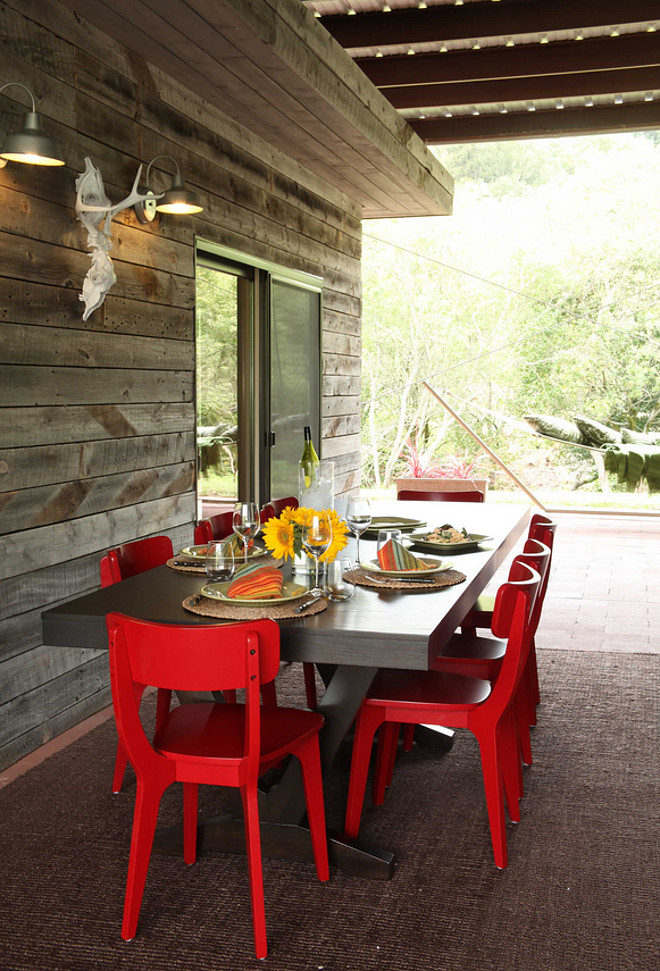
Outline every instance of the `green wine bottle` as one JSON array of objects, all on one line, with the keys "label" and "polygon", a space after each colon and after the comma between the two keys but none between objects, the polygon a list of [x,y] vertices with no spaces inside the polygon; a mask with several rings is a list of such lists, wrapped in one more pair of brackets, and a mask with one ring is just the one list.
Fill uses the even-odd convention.
[{"label": "green wine bottle", "polygon": [[319,464],[319,459],[312,442],[311,433],[311,426],[305,426],[304,431],[305,444],[299,465],[304,475],[304,482],[305,488],[310,488],[316,478]]}]

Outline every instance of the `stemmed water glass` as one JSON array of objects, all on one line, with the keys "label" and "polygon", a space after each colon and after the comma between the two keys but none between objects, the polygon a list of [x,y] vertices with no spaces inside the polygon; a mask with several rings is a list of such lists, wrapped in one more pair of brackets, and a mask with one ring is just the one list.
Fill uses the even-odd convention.
[{"label": "stemmed water glass", "polygon": [[234,533],[242,540],[244,549],[244,564],[247,564],[247,553],[249,540],[257,535],[260,527],[260,519],[258,505],[254,502],[237,502],[234,507],[232,523]]},{"label": "stemmed water glass", "polygon": [[346,521],[352,534],[356,536],[356,558],[357,566],[360,566],[359,545],[360,538],[372,522],[371,509],[369,500],[365,498],[352,498],[348,500],[346,511]]},{"label": "stemmed water glass", "polygon": [[303,547],[308,554],[312,556],[315,562],[315,584],[310,593],[320,596],[324,593],[319,585],[319,558],[331,545],[333,536],[332,525],[328,516],[322,515],[314,515],[309,524],[303,525],[301,538]]},{"label": "stemmed water glass", "polygon": [[216,583],[227,581],[232,578],[234,571],[234,553],[230,542],[226,539],[218,542],[212,542],[207,545],[207,550],[205,560],[205,569],[210,581]]}]

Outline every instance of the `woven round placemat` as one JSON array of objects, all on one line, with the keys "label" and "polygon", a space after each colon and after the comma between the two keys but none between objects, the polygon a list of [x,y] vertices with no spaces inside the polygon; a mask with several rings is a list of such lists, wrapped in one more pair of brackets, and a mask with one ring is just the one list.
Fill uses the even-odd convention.
[{"label": "woven round placemat", "polygon": [[[181,565],[181,561],[177,558],[173,558],[166,561],[166,566],[175,571],[176,572],[199,575],[206,575],[205,566],[193,564],[192,562]],[[175,559],[178,561],[175,564]]]},{"label": "woven round placemat", "polygon": [[[214,600],[204,597],[199,598],[200,594],[186,598],[182,603],[183,608],[190,612],[204,616],[235,621],[268,618],[276,620],[296,617],[295,610],[300,604],[305,602],[304,597],[284,604],[245,606],[238,606],[221,601]],[[328,608],[325,600],[321,599],[307,607],[300,616],[304,617],[319,613]]]},{"label": "woven round placemat", "polygon": [[417,590],[426,591],[452,586],[462,582],[466,580],[466,576],[455,569],[450,569],[435,575],[426,582],[408,581],[391,577],[384,577],[380,579],[376,579],[360,568],[345,573],[346,578],[358,585],[375,589],[387,589],[413,591]]},{"label": "woven round placemat", "polygon": [[[197,563],[193,561],[185,562],[186,558],[183,556],[176,556],[166,561],[166,566],[176,572],[195,575],[206,575],[205,565]],[[284,561],[274,558],[271,556],[267,556],[259,559],[260,565],[280,567]]]}]

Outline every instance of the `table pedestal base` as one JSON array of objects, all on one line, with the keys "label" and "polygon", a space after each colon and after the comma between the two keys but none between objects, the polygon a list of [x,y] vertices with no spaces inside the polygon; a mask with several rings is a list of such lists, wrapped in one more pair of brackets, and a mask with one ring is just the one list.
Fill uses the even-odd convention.
[{"label": "table pedestal base", "polygon": [[[369,879],[390,880],[394,871],[394,855],[390,852],[358,843],[348,842],[339,836],[328,833],[329,863],[352,875]],[[309,830],[303,826],[295,824],[266,822],[262,821],[260,825],[263,857],[307,862],[313,865],[313,855]],[[198,852],[224,852],[245,855],[244,821],[227,814],[206,820],[198,829]],[[182,827],[178,824],[157,832],[154,842],[153,851],[163,855],[183,855]]]}]

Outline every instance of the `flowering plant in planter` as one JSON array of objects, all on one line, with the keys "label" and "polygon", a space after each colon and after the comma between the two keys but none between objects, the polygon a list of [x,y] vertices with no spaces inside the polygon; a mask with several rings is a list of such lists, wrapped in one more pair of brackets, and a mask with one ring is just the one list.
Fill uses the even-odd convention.
[{"label": "flowering plant in planter", "polygon": [[478,464],[483,455],[471,460],[468,456],[452,455],[438,461],[431,456],[429,451],[420,451],[410,438],[405,445],[406,452],[404,476],[413,478],[466,479],[472,479],[477,473],[479,468]]},{"label": "flowering plant in planter", "polygon": [[317,510],[306,507],[294,508],[287,506],[278,517],[271,517],[263,526],[263,536],[266,547],[279,559],[295,558],[303,552],[302,541],[302,525],[310,525],[314,516],[328,516],[332,529],[332,541],[329,547],[319,558],[320,562],[330,562],[346,546],[348,529],[346,522],[333,509]]}]

